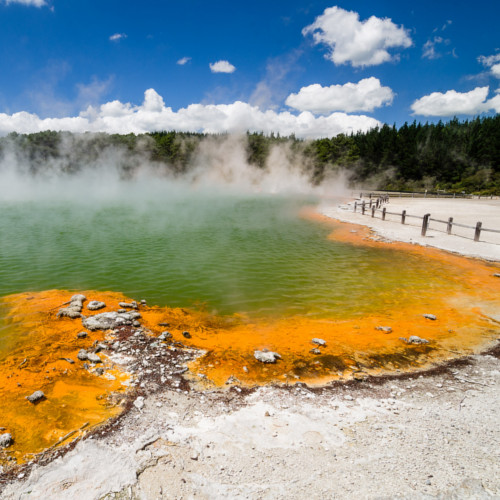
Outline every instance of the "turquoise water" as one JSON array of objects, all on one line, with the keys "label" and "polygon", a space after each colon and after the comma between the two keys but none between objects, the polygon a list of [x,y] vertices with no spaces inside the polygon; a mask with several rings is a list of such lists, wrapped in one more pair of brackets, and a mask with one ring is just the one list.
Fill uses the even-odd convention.
[{"label": "turquoise water", "polygon": [[131,185],[89,198],[84,191],[54,197],[51,193],[20,200],[0,200],[0,296],[29,290],[36,291],[56,288],[75,290],[91,289],[120,291],[135,299],[147,299],[149,304],[180,306],[204,305],[208,310],[224,314],[240,312],[256,315],[308,314],[313,316],[354,315],[404,302],[405,298],[425,289],[447,286],[446,270],[440,270],[421,259],[396,251],[356,247],[328,240],[329,228],[324,224],[299,218],[301,207],[316,202],[311,198],[233,194],[188,189],[139,188]]}]

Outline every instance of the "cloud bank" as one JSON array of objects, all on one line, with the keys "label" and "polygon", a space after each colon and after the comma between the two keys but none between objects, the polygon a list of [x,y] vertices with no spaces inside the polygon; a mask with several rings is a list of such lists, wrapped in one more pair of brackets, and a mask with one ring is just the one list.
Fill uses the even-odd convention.
[{"label": "cloud bank", "polygon": [[469,115],[475,115],[492,110],[500,113],[500,95],[497,90],[496,96],[488,100],[489,86],[484,87],[477,87],[472,91],[461,93],[454,90],[450,90],[444,93],[434,92],[417,100],[412,104],[411,108],[414,114],[426,116],[440,116]]},{"label": "cloud bank", "polygon": [[308,111],[319,114],[325,114],[335,111],[351,112],[360,111],[372,111],[376,108],[393,103],[394,92],[388,87],[383,87],[378,79],[374,77],[370,77],[359,81],[358,83],[347,83],[343,85],[333,85],[326,87],[316,84],[301,88],[297,94],[291,94],[286,100],[286,104],[291,107],[303,111]]},{"label": "cloud bank", "polygon": [[383,19],[372,16],[364,21],[360,21],[358,13],[334,6],[326,9],[323,14],[317,17],[314,23],[304,28],[302,32],[304,36],[311,34],[315,44],[324,44],[331,50],[326,57],[337,65],[350,63],[353,67],[361,67],[378,65],[398,58],[389,53],[388,49],[399,48],[407,48],[413,45],[408,30],[394,24],[390,18]]},{"label": "cloud bank", "polygon": [[95,107],[90,106],[78,115],[59,118],[41,118],[34,114],[23,111],[11,115],[0,112],[0,134],[4,135],[13,131],[20,133],[32,133],[44,130],[61,130],[79,133],[83,132],[134,133],[138,134],[162,130],[171,130],[209,133],[262,132],[268,134],[272,132],[287,135],[293,134],[301,138],[331,137],[343,133],[366,131],[382,124],[377,119],[363,115],[350,115],[343,113],[333,113],[327,116],[316,117],[307,110],[297,115],[286,111],[262,110],[245,102],[237,101],[231,104],[208,105],[202,104],[192,104],[175,112],[165,104],[163,98],[153,89],[147,89],[142,105],[134,105],[116,100]]}]

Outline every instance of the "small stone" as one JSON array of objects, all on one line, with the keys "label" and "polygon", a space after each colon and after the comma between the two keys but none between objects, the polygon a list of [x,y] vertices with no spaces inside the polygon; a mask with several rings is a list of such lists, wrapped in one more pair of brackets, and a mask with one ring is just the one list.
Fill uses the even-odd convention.
[{"label": "small stone", "polygon": [[105,371],[104,368],[100,367],[98,367],[97,369],[96,367],[95,373],[98,375],[103,375]]},{"label": "small stone", "polygon": [[137,309],[138,306],[136,301],[134,301],[130,303],[124,302],[119,302],[119,307],[127,309],[127,308],[132,309]]},{"label": "small stone", "polygon": [[106,350],[108,348],[107,345],[100,343],[98,343],[95,348],[95,353],[101,352],[102,350]]},{"label": "small stone", "polygon": [[87,309],[90,310],[98,310],[106,307],[106,304],[103,302],[93,300],[95,301],[90,301],[87,305]]},{"label": "small stone", "polygon": [[88,354],[86,350],[84,349],[82,349],[78,352],[77,357],[78,359],[82,361],[84,361],[88,359]]},{"label": "small stone", "polygon": [[236,384],[240,383],[239,379],[238,379],[233,375],[232,375],[226,380],[225,384],[227,385]]},{"label": "small stone", "polygon": [[243,366],[243,368],[242,368],[245,373],[248,373],[249,371],[247,367],[248,366]]},{"label": "small stone", "polygon": [[148,302],[144,299],[143,299],[140,301],[141,305],[146,305],[147,303]]},{"label": "small stone", "polygon": [[377,326],[375,329],[379,331],[381,331],[387,334],[392,332],[392,328],[388,326]]},{"label": "small stone", "polygon": [[258,350],[254,351],[254,357],[259,361],[263,363],[276,363],[277,360],[282,358],[281,357],[278,353],[270,351],[261,351]]},{"label": "small stone", "polygon": [[355,400],[354,399],[351,395],[347,394],[348,395],[344,395],[344,400],[351,401]]},{"label": "small stone", "polygon": [[144,402],[144,397],[140,396],[139,396],[133,403],[136,408],[140,410],[144,407],[145,403]]},{"label": "small stone", "polygon": [[43,392],[39,390],[37,391],[36,391],[32,394],[31,395],[26,397],[26,398],[30,403],[34,404],[39,402],[44,399],[45,399],[45,396]]},{"label": "small stone", "polygon": [[127,313],[127,310],[125,309],[119,309],[116,311],[120,314],[125,313]]},{"label": "small stone", "polygon": [[494,273],[493,276],[496,277],[500,278],[500,273]]},{"label": "small stone", "polygon": [[136,320],[134,320],[132,324],[133,324],[133,326],[137,328],[138,327],[140,327],[140,322]]},{"label": "small stone", "polygon": [[313,343],[320,346],[326,346],[326,341],[322,339],[318,338],[314,338],[310,341]]},{"label": "small stone", "polygon": [[0,434],[0,449],[2,448],[6,448],[12,445],[14,441],[13,440],[12,435],[9,433],[2,433],[4,434]]},{"label": "small stone", "polygon": [[434,321],[438,318],[435,315],[431,314],[423,314],[423,317],[430,320]]},{"label": "small stone", "polygon": [[189,339],[190,337],[191,339],[191,335],[188,331],[184,331],[183,333],[182,331],[182,334],[184,337]]},{"label": "small stone", "polygon": [[76,337],[80,339],[85,339],[90,335],[86,332],[81,332],[79,333],[78,333]]},{"label": "small stone", "polygon": [[354,373],[353,374],[353,379],[359,381],[363,381],[367,379],[369,375],[364,372],[359,371]]},{"label": "small stone", "polygon": [[321,354],[321,350],[317,348],[314,348],[310,350],[310,353],[317,355]]},{"label": "small stone", "polygon": [[429,341],[425,339],[423,339],[417,336],[410,336],[407,342],[407,343],[412,344],[425,344],[429,343]]},{"label": "small stone", "polygon": [[160,340],[166,340],[172,338],[172,334],[170,332],[166,331],[165,331],[161,333],[158,338]]},{"label": "small stone", "polygon": [[71,364],[74,364],[75,363],[74,360],[73,360],[69,358],[61,358],[65,361]]},{"label": "small stone", "polygon": [[96,354],[94,353],[88,353],[87,356],[88,361],[89,361],[92,363],[101,363],[102,361],[100,357]]}]

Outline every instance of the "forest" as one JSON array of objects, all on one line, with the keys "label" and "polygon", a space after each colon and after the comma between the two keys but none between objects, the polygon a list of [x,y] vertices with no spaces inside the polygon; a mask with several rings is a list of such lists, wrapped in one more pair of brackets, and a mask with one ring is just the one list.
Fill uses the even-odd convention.
[{"label": "forest", "polygon": [[[241,138],[247,162],[257,168],[265,169],[273,147],[285,147],[288,156],[301,165],[313,184],[318,184],[341,170],[352,186],[374,189],[405,191],[427,190],[488,195],[500,195],[500,115],[493,116],[461,121],[455,118],[445,123],[406,123],[400,127],[384,125],[368,131],[314,140],[303,140],[293,136],[283,137],[277,134],[248,133]],[[54,167],[67,174],[79,171],[90,164],[98,165],[113,156],[124,176],[130,175],[146,160],[161,172],[180,176],[190,169],[196,156],[207,142],[216,144],[226,140],[229,136],[169,131],[127,135],[99,133],[74,134],[67,132],[45,131],[32,134],[12,133],[0,139],[0,167],[12,159],[32,174]]]}]

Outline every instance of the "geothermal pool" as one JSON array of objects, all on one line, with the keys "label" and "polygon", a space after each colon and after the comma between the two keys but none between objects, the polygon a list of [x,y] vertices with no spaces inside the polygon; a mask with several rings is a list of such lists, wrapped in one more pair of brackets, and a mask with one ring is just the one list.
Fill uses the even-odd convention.
[{"label": "geothermal pool", "polygon": [[[124,390],[125,375],[116,367],[99,376],[83,369],[78,363],[70,365],[63,358],[74,358],[83,344],[75,341],[77,333],[83,329],[80,321],[56,318],[56,312],[73,293],[83,291],[89,299],[104,300],[112,311],[122,299],[147,300],[147,306],[141,307],[142,325],[157,335],[168,326],[174,340],[207,353],[190,364],[187,377],[203,386],[224,386],[229,380],[242,385],[303,382],[322,384],[355,376],[418,369],[489,346],[498,336],[488,313],[499,306],[497,267],[438,252],[398,245],[372,243],[360,228],[329,224],[310,216],[311,208],[317,201],[313,197],[239,193],[150,184],[147,189],[127,183],[119,187],[102,188],[97,195],[78,189],[34,190],[27,196],[0,200],[0,396],[4,403],[0,412],[0,426],[18,434],[13,450],[19,460],[52,445],[72,430],[92,426],[120,412],[111,395]],[[252,355],[257,348],[279,352],[283,358],[274,365],[262,365]],[[47,394],[47,401],[32,408],[24,397],[41,388]],[[426,345],[411,345],[400,339],[415,335],[430,341]],[[323,338],[327,344],[312,354],[311,338]],[[84,348],[104,337],[92,335]],[[436,322],[423,318],[425,313],[437,315]],[[380,331],[377,326],[391,326],[392,332]],[[190,330],[191,339],[182,337],[182,330]]]}]

